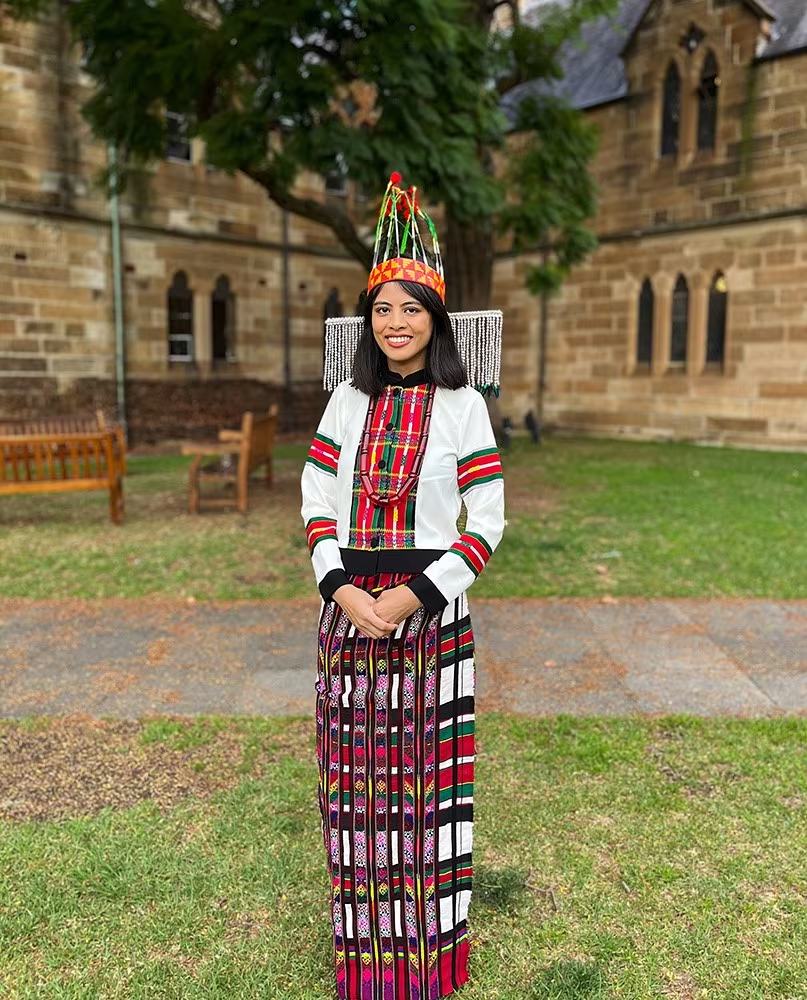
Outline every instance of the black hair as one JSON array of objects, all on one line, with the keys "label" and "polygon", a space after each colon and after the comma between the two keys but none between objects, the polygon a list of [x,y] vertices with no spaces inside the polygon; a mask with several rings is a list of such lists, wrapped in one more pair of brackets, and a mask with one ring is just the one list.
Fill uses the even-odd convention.
[{"label": "black hair", "polygon": [[[400,285],[407,294],[426,308],[432,319],[432,335],[427,348],[425,368],[427,376],[436,386],[449,389],[457,389],[467,385],[467,374],[457,348],[449,315],[441,298],[433,289],[418,283],[400,280]],[[388,370],[387,359],[379,347],[373,334],[372,321],[373,306],[383,285],[378,285],[367,295],[364,308],[364,328],[359,340],[354,359],[352,386],[373,397],[380,395],[387,383],[386,374]]]}]

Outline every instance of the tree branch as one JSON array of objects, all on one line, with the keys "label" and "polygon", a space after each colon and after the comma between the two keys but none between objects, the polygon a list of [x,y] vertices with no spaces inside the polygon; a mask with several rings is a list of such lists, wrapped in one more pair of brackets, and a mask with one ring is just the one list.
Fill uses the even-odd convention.
[{"label": "tree branch", "polygon": [[345,212],[312,199],[300,197],[292,194],[274,178],[270,170],[254,168],[246,165],[239,169],[266,190],[272,201],[282,209],[330,228],[339,241],[349,254],[369,271],[372,264],[372,248],[361,239],[353,222]]}]

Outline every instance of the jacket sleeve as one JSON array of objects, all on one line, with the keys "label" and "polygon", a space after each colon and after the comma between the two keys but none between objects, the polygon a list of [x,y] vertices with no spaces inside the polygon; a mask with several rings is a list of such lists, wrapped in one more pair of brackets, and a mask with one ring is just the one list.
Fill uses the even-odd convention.
[{"label": "jacket sleeve", "polygon": [[501,465],[493,432],[484,399],[481,394],[475,392],[460,426],[457,469],[459,490],[467,511],[467,521],[463,532],[447,552],[408,584],[429,613],[436,614],[470,587],[484,567],[501,538],[504,526],[504,488]]},{"label": "jacket sleeve", "polygon": [[336,589],[349,582],[344,570],[337,534],[338,504],[337,493],[337,471],[344,431],[344,390],[347,386],[343,384],[336,388],[327,405],[308,453],[301,480],[302,496],[302,516],[305,523],[307,539],[317,584],[324,600],[329,600]]}]

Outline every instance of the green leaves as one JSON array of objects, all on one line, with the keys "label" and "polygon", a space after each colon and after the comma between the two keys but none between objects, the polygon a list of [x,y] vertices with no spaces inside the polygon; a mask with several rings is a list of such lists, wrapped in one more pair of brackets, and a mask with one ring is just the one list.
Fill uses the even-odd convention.
[{"label": "green leaves", "polygon": [[511,232],[516,250],[542,249],[551,254],[541,266],[529,270],[527,281],[529,289],[536,294],[557,289],[572,266],[580,262],[596,248],[596,238],[585,224],[596,212],[596,189],[587,167],[597,150],[598,134],[581,114],[547,93],[526,99],[519,108],[519,155],[510,160],[506,175],[511,198],[499,219],[502,230]]},{"label": "green leaves", "polygon": [[[614,10],[617,0],[574,0],[538,7],[540,20],[518,22],[510,31],[491,36],[489,29],[495,3],[485,0],[267,0],[72,0],[66,9],[73,35],[83,49],[83,66],[98,84],[83,110],[96,136],[118,146],[122,167],[164,157],[167,139],[166,110],[181,114],[190,135],[204,139],[207,163],[230,172],[242,170],[265,187],[269,196],[285,208],[329,225],[352,254],[364,262],[368,252],[351,217],[341,208],[294,196],[295,181],[306,172],[327,175],[338,166],[361,190],[378,192],[393,167],[426,193],[430,202],[441,202],[454,222],[454,239],[468,243],[460,259],[479,257],[476,238],[497,228],[512,235],[515,249],[551,246],[552,260],[528,279],[534,291],[557,287],[565,274],[591,250],[595,242],[584,224],[595,212],[595,190],[587,172],[597,143],[582,114],[552,98],[552,88],[561,75],[561,54],[573,43],[586,19]],[[528,80],[532,96],[517,104],[516,132],[528,134],[513,141],[501,104],[501,96]],[[16,17],[37,17],[50,6],[45,0],[0,0],[0,9]],[[472,275],[467,287],[489,287],[493,243],[481,257],[487,280]],[[496,174],[493,160],[505,149],[508,169]]]}]

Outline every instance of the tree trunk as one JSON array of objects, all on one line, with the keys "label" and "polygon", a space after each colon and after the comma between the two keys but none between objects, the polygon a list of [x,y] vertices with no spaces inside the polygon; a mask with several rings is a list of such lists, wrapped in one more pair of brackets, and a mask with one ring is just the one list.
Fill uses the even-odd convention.
[{"label": "tree trunk", "polygon": [[491,220],[485,219],[471,223],[461,222],[447,213],[444,227],[446,287],[447,306],[450,312],[490,308],[493,261],[493,236]]}]

